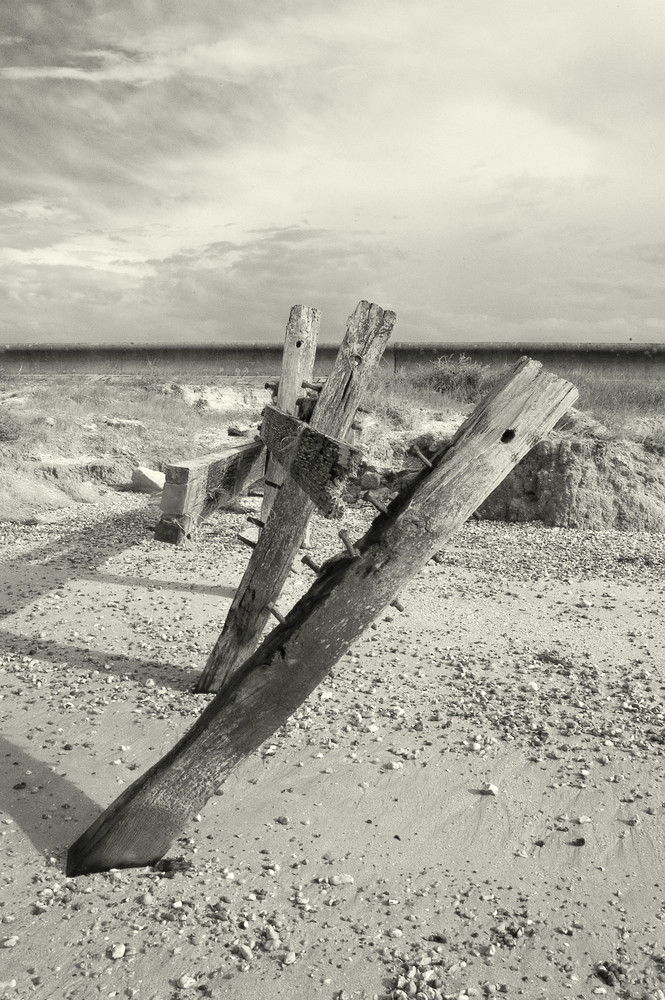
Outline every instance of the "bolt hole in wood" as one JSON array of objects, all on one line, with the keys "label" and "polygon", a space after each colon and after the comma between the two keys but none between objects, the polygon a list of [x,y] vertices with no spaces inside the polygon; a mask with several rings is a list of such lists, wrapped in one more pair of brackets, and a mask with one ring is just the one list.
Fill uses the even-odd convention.
[{"label": "bolt hole in wood", "polygon": [[512,429],[506,429],[503,433],[501,437],[501,443],[508,443],[512,441],[515,437],[515,431]]},{"label": "bolt hole in wood", "polygon": [[297,340],[299,341],[296,341],[296,348],[300,348],[301,347],[303,342],[301,340]]}]

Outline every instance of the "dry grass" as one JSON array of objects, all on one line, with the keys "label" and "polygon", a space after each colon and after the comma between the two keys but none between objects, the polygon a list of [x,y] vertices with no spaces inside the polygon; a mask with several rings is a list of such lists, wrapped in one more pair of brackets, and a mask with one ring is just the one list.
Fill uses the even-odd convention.
[{"label": "dry grass", "polygon": [[[388,375],[382,374],[370,394],[368,408],[387,419],[391,426],[409,426],[415,409],[469,408],[483,398],[506,373],[507,368],[495,369],[463,356],[443,356],[435,362],[410,371]],[[607,377],[602,374],[570,375],[580,394],[578,409],[590,414],[606,428],[610,437],[632,440],[660,453],[665,452],[665,380]]]},{"label": "dry grass", "polygon": [[[163,384],[140,377],[135,380],[102,381],[57,378],[26,382],[0,393],[0,457],[5,461],[39,461],[101,456],[114,456],[139,464],[160,468],[176,459],[201,454],[219,447],[226,439],[226,422],[222,414],[206,408],[189,406],[178,392]],[[114,419],[137,421],[135,426],[126,424],[114,426],[106,421]]]},{"label": "dry grass", "polygon": [[[188,405],[177,386],[148,370],[131,377],[77,378],[69,377],[11,380],[0,373],[0,460],[6,469],[52,461],[108,458],[134,465],[147,465],[160,470],[173,461],[218,449],[227,440],[226,429],[232,415],[200,406]],[[467,412],[505,374],[463,356],[458,359],[443,356],[436,362],[405,373],[379,373],[364,406],[390,430],[408,432],[422,420],[424,410],[435,416],[452,412]],[[591,374],[580,377],[578,373],[573,379],[580,390],[579,409],[592,413],[613,436],[638,441],[659,454],[665,453],[665,381],[630,378],[618,380]],[[111,426],[106,419],[138,420],[136,425]]]}]

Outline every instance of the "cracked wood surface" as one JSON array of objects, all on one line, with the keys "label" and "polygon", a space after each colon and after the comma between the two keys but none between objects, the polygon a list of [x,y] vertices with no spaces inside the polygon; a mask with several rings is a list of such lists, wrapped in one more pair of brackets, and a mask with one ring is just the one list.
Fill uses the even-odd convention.
[{"label": "cracked wood surface", "polygon": [[341,517],[344,509],[341,494],[347,479],[358,473],[362,456],[362,450],[316,430],[308,424],[267,405],[263,412],[260,436],[273,457],[297,484],[301,487],[324,517]]},{"label": "cracked wood surface", "polygon": [[[210,655],[196,687],[197,692],[217,691],[254,650],[270,615],[270,606],[275,607],[295,557],[302,543],[314,505],[294,479],[287,478],[278,493],[227,616],[222,632]],[[321,391],[309,424],[312,429],[335,438],[343,438],[347,435],[362,397],[377,368],[396,320],[395,313],[362,300],[348,321],[346,332],[333,369]]]},{"label": "cracked wood surface", "polygon": [[426,468],[376,518],[365,535],[355,543],[356,556],[344,553],[328,561],[308,592],[227,682],[184,737],[158,762],[125,791],[70,848],[67,875],[150,864],[163,856],[176,836],[238,764],[270,737],[312,692],[338,660],[404,586],[446,542],[539,439],[549,431],[577,399],[577,390],[569,383],[542,370],[540,364],[525,358],[472,413],[456,434],[450,446],[433,457],[431,470]]},{"label": "cracked wood surface", "polygon": [[221,504],[242,493],[263,475],[265,451],[262,441],[256,441],[230,446],[225,449],[188,461],[168,466],[166,472],[166,480],[161,499],[161,515],[155,529],[155,540],[179,544],[193,533],[199,520],[208,516]]},{"label": "cracked wood surface", "polygon": [[[281,374],[277,389],[276,400],[277,408],[287,414],[295,414],[297,400],[301,395],[303,382],[309,382],[312,376],[320,325],[320,311],[315,308],[296,304],[291,310],[286,329]],[[279,488],[286,477],[283,467],[269,451],[265,472],[264,492],[260,518],[265,524],[277,494],[277,489],[269,484],[274,482]]]}]

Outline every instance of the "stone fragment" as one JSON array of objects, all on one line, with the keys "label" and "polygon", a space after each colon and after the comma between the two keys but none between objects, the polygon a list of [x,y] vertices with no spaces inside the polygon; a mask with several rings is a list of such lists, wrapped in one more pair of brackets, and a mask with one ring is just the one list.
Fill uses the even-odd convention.
[{"label": "stone fragment", "polygon": [[145,424],[141,421],[137,419],[113,417],[104,417],[104,423],[110,426],[115,427],[145,428]]},{"label": "stone fragment", "polygon": [[190,989],[196,986],[196,979],[190,975],[184,974],[176,981],[176,987],[179,989]]}]

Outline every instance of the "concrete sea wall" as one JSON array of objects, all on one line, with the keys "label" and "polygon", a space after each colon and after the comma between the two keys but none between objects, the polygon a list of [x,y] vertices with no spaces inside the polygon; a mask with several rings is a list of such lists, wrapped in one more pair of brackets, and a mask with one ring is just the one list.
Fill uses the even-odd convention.
[{"label": "concrete sea wall", "polygon": [[[47,374],[117,374],[152,373],[176,380],[198,380],[221,375],[274,376],[280,372],[282,344],[259,344],[125,345],[0,345],[0,370],[8,375]],[[547,369],[565,376],[586,372],[618,379],[628,377],[634,378],[665,379],[665,344],[589,344],[496,343],[430,343],[424,344],[395,342],[389,345],[384,356],[384,366],[395,371],[429,363],[444,355],[466,355],[475,360],[493,367],[511,365],[523,354],[542,362]],[[324,374],[331,370],[339,345],[319,345],[315,373]]]}]

